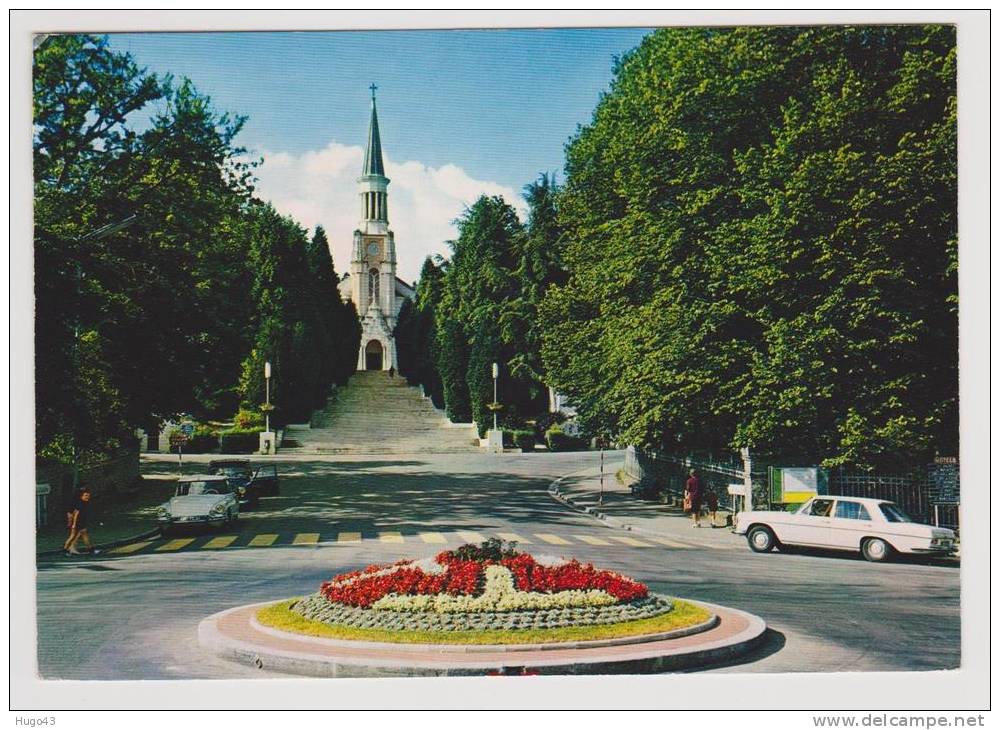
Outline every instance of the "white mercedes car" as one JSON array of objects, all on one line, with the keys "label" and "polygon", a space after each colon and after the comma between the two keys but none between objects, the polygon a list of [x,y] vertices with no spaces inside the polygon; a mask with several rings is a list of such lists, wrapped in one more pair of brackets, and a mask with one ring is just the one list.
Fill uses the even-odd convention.
[{"label": "white mercedes car", "polygon": [[750,548],[756,552],[767,552],[785,546],[799,546],[860,552],[863,557],[872,562],[886,561],[895,552],[908,554],[949,555],[956,550],[956,534],[949,529],[917,523],[894,503],[880,499],[834,496],[816,496],[793,512],[767,511],[745,511],[737,514],[734,529],[735,533],[746,535]]},{"label": "white mercedes car", "polygon": [[239,514],[238,494],[225,475],[198,475],[182,477],[178,480],[174,496],[158,509],[157,520],[165,528],[200,525],[225,526],[238,520]]}]

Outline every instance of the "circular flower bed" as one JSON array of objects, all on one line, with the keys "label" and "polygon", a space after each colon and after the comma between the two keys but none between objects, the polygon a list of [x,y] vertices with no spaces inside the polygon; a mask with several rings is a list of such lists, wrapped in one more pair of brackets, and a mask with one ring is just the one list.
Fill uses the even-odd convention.
[{"label": "circular flower bed", "polygon": [[673,609],[672,601],[649,593],[647,586],[626,576],[574,560],[519,553],[512,544],[491,540],[479,546],[469,545],[427,559],[369,566],[363,570],[339,575],[322,585],[319,592],[295,602],[290,609],[306,619],[344,627],[390,631],[511,631],[611,625],[663,616]]}]

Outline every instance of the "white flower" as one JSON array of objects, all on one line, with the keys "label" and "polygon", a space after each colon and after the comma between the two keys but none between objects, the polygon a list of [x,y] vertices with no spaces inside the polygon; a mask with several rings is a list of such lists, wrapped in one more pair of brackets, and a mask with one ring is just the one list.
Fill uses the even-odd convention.
[{"label": "white flower", "polygon": [[439,613],[505,612],[512,611],[614,605],[618,600],[602,590],[572,590],[555,593],[525,592],[516,590],[511,570],[499,565],[488,565],[484,571],[485,579],[484,591],[480,596],[456,595],[447,594],[410,596],[406,595],[390,594],[372,604],[372,609],[399,611],[433,611]]}]

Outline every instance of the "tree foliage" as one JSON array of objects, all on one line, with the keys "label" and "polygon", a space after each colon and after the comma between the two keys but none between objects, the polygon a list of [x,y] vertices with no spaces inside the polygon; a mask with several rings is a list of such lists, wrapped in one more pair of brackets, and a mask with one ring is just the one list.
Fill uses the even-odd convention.
[{"label": "tree foliage", "polygon": [[448,414],[454,420],[475,420],[482,433],[493,420],[489,404],[493,402],[492,363],[499,364],[498,394],[504,423],[513,426],[538,416],[547,409],[547,393],[541,366],[536,308],[547,286],[561,279],[558,257],[559,226],[555,218],[555,182],[546,174],[524,191],[529,204],[529,225],[522,225],[512,207],[500,197],[480,197],[458,220],[459,237],[451,243],[452,257],[440,267],[428,260],[421,275],[416,306],[403,310],[396,333],[402,370],[408,377],[422,383],[433,398],[440,391]]},{"label": "tree foliage", "polygon": [[570,280],[549,289],[541,308],[544,370],[550,383],[573,399],[585,423],[639,445],[719,448],[746,445],[838,464],[869,466],[927,455],[935,448],[954,453],[957,443],[957,265],[954,29],[941,26],[673,29],[655,32],[618,63],[611,88],[567,149],[567,180],[557,208],[568,239],[563,251]]},{"label": "tree foliage", "polygon": [[[321,307],[317,295],[336,291],[336,274],[315,250],[308,252],[304,232],[252,198],[252,163],[235,141],[245,119],[220,112],[189,81],[158,77],[138,67],[128,54],[113,52],[105,38],[83,35],[52,35],[39,46],[34,57],[34,144],[37,442],[40,451],[58,455],[77,450],[101,451],[130,437],[136,427],[155,427],[161,420],[182,413],[218,418],[233,414],[240,400],[240,373],[272,333],[285,343],[283,386],[299,411],[318,402],[342,365],[336,354],[352,346],[351,323],[338,298]],[[324,359],[317,359],[311,349],[321,339]]]}]

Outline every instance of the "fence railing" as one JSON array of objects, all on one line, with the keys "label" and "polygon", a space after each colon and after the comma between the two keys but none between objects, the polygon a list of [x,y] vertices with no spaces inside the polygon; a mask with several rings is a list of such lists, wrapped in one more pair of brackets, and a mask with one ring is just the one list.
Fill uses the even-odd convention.
[{"label": "fence railing", "polygon": [[[836,469],[829,472],[828,489],[830,494],[883,499],[897,503],[917,521],[957,528],[959,509],[957,464],[934,464],[914,469],[911,474],[859,474]],[[726,501],[726,485],[745,479],[739,456],[729,460],[680,455],[630,447],[626,450],[624,471],[646,490],[679,497],[690,469],[697,469],[710,488],[714,489],[721,502]],[[771,506],[768,482],[768,466],[783,466],[780,458],[756,456],[753,461],[751,476],[755,507],[765,509]]]}]

